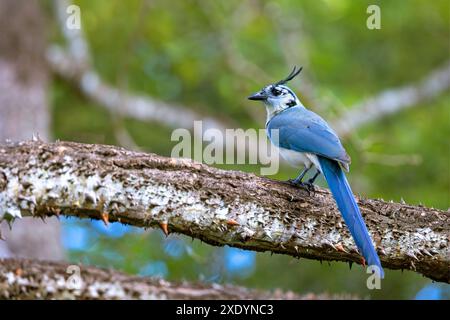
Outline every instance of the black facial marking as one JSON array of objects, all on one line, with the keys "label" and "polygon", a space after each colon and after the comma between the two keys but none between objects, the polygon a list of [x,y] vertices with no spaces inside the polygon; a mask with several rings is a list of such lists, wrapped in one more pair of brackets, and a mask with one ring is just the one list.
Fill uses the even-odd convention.
[{"label": "black facial marking", "polygon": [[290,100],[287,104],[288,107],[292,107],[296,105],[296,101],[294,100]]},{"label": "black facial marking", "polygon": [[282,91],[278,89],[274,86],[271,88],[271,93],[275,96],[279,96],[282,92]]}]

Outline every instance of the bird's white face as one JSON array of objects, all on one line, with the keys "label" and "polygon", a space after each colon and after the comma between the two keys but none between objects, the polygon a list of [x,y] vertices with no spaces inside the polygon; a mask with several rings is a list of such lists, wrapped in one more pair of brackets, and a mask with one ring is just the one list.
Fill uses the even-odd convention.
[{"label": "bird's white face", "polygon": [[257,100],[261,101],[265,104],[267,112],[267,122],[274,116],[280,112],[288,108],[296,106],[301,106],[300,102],[292,90],[288,88],[285,84],[292,79],[298,75],[301,71],[302,67],[298,68],[294,67],[290,74],[284,79],[272,84],[266,86],[260,91],[250,96],[248,99],[253,100]]},{"label": "bird's white face", "polygon": [[250,100],[257,100],[262,101],[265,105],[267,110],[268,116],[268,120],[276,114],[286,109],[297,105],[301,105],[298,99],[291,89],[284,85],[271,84],[265,87],[260,91],[256,93],[249,97]]}]

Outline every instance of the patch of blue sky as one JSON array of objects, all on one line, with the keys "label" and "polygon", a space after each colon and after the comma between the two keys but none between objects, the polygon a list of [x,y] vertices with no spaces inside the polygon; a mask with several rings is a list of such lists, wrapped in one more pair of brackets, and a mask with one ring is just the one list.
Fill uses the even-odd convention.
[{"label": "patch of blue sky", "polygon": [[117,238],[124,236],[125,234],[132,233],[139,233],[144,232],[139,228],[123,224],[119,222],[115,222],[109,223],[107,227],[103,221],[97,220],[95,220],[90,222],[91,226],[98,232],[102,234],[110,237]]},{"label": "patch of blue sky", "polygon": [[106,227],[103,221],[97,220],[91,221],[68,218],[61,218],[62,228],[62,241],[65,248],[71,250],[88,250],[95,244],[95,237],[99,234],[114,238],[119,238],[130,233],[140,233],[144,231],[139,228],[126,225],[117,222],[111,223]]},{"label": "patch of blue sky", "polygon": [[224,252],[225,268],[226,272],[231,275],[243,278],[250,276],[253,272],[255,268],[256,260],[256,252],[244,250],[226,246]]},{"label": "patch of blue sky", "polygon": [[91,247],[93,244],[92,238],[89,231],[86,227],[78,225],[74,223],[64,223],[62,233],[61,232],[63,246],[67,249],[72,250],[85,250]]},{"label": "patch of blue sky", "polygon": [[448,284],[441,284],[433,283],[428,285],[423,288],[416,294],[415,299],[416,300],[446,300],[450,299],[450,285]]},{"label": "patch of blue sky", "polygon": [[164,252],[171,257],[175,259],[180,259],[187,251],[187,246],[185,242],[181,239],[177,238],[172,238],[174,239],[167,239],[164,243]]}]

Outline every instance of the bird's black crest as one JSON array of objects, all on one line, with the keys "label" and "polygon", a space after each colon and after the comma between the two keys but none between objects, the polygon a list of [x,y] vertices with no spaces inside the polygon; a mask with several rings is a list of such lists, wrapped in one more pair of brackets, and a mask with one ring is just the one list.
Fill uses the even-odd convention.
[{"label": "bird's black crest", "polygon": [[285,79],[279,81],[274,85],[282,85],[291,80],[295,77],[301,72],[303,67],[298,68],[298,70],[296,66],[294,66],[293,70],[291,72]]}]

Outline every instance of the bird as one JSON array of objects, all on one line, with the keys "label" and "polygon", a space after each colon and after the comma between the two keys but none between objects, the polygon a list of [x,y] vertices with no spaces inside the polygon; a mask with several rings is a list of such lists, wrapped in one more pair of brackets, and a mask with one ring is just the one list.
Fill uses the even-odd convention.
[{"label": "bird", "polygon": [[[345,174],[349,169],[351,160],[336,133],[322,117],[306,108],[300,101],[296,95],[286,84],[301,72],[302,68],[294,67],[290,74],[285,78],[275,83],[267,85],[257,92],[248,97],[249,100],[261,101],[265,105],[267,113],[266,128],[267,135],[272,144],[278,148],[281,156],[292,166],[302,168],[302,172],[294,179],[288,181],[292,184],[307,189],[308,193],[314,189],[314,182],[319,175],[323,174],[345,222],[360,252],[369,266],[377,266],[380,278],[384,278],[384,274],[379,257],[375,249],[371,238]],[[315,171],[312,177],[307,181],[303,181],[306,173],[314,167]]]}]

